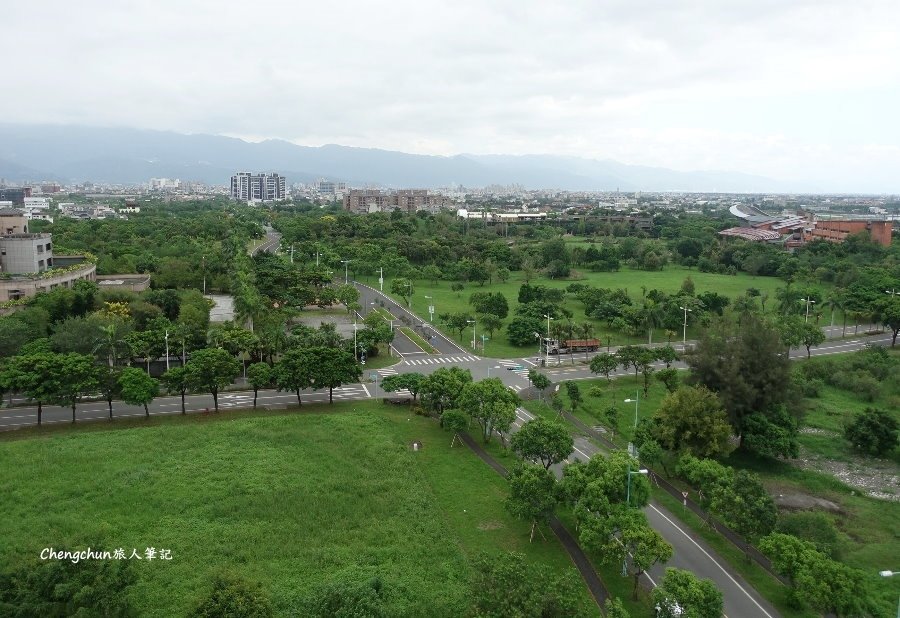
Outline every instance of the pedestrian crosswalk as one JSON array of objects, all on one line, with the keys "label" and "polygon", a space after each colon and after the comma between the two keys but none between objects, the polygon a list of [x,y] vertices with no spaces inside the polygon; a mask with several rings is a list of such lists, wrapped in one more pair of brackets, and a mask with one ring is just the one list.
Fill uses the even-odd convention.
[{"label": "pedestrian crosswalk", "polygon": [[448,364],[470,362],[474,362],[479,360],[479,357],[471,355],[463,355],[461,356],[429,357],[403,360],[402,364],[408,366],[422,366],[442,364]]},{"label": "pedestrian crosswalk", "polygon": [[498,363],[502,366],[507,369],[513,368],[512,372],[522,377],[527,379],[528,375],[528,368],[520,362],[515,360],[498,360]]},{"label": "pedestrian crosswalk", "polygon": [[[398,374],[397,370],[390,367],[384,368],[378,370],[379,379],[383,379],[387,377],[393,376]],[[396,390],[396,394],[406,397],[412,397],[412,393],[407,389],[404,388],[397,391]]]}]

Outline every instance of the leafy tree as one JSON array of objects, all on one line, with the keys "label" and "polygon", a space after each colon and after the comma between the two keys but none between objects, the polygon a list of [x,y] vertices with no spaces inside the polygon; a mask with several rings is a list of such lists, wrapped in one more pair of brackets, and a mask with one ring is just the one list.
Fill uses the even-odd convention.
[{"label": "leafy tree", "polygon": [[459,408],[479,424],[482,428],[484,442],[489,442],[492,434],[495,430],[502,434],[508,431],[516,417],[515,410],[520,401],[518,396],[503,384],[499,378],[489,378],[481,381],[466,384],[463,388],[457,402]]},{"label": "leafy tree", "polygon": [[641,353],[637,357],[637,363],[644,380],[643,385],[643,389],[646,397],[649,393],[649,389],[652,375],[655,371],[653,364],[656,359],[656,355],[652,349],[642,349]]},{"label": "leafy tree", "polygon": [[885,456],[894,450],[900,443],[898,435],[900,424],[893,416],[882,410],[871,408],[866,408],[865,412],[857,413],[851,422],[844,427],[844,437],[854,449],[862,453],[874,456]]},{"label": "leafy tree", "polygon": [[54,360],[59,377],[52,395],[52,401],[58,405],[71,407],[72,413],[72,422],[76,423],[76,407],[85,395],[96,390],[98,386],[96,372],[92,356],[74,353],[55,355]]},{"label": "leafy tree", "polygon": [[791,535],[814,544],[816,550],[832,558],[836,557],[838,541],[838,534],[835,526],[831,518],[823,512],[815,511],[799,511],[780,514],[776,527],[776,532]]},{"label": "leafy tree", "polygon": [[723,596],[711,580],[699,578],[690,571],[673,568],[667,568],[664,578],[658,587],[652,591],[652,600],[657,610],[656,617],[661,618],[720,618],[723,614]]},{"label": "leafy tree", "polygon": [[526,346],[530,344],[534,344],[537,339],[534,333],[541,333],[544,328],[544,324],[540,318],[528,316],[517,316],[510,320],[506,327],[508,339],[510,343],[516,346]]},{"label": "leafy tree", "polygon": [[812,562],[823,560],[827,557],[817,551],[813,544],[789,534],[774,532],[760,539],[758,548],[771,560],[772,566],[777,572],[787,577],[793,585],[796,576]]},{"label": "leafy tree", "polygon": [[53,401],[62,388],[60,383],[65,380],[65,376],[60,371],[58,356],[48,351],[43,352],[38,351],[33,353],[25,353],[8,359],[0,370],[0,381],[6,391],[19,392],[37,403],[37,425],[42,425],[42,406],[44,402]]},{"label": "leafy tree", "polygon": [[501,292],[492,293],[490,292],[475,292],[470,297],[469,304],[475,309],[476,313],[483,314],[491,314],[495,315],[502,320],[508,316],[509,308],[506,296]]},{"label": "leafy tree", "polygon": [[550,379],[544,374],[534,369],[529,369],[528,374],[528,378],[532,385],[540,391],[542,400],[543,399],[545,390],[551,385]]},{"label": "leafy tree", "polygon": [[547,469],[554,464],[564,461],[573,450],[573,440],[566,427],[557,422],[539,417],[525,423],[512,437],[510,443],[512,450],[521,456],[524,460],[539,462]]},{"label": "leafy tree", "polygon": [[801,328],[799,338],[800,342],[805,346],[807,353],[807,357],[811,358],[811,347],[816,347],[825,341],[826,337],[824,333],[819,327],[814,324],[804,322]]},{"label": "leafy tree", "polygon": [[615,436],[619,423],[621,413],[617,406],[612,405],[606,407],[603,411],[602,415],[613,435]]},{"label": "leafy tree", "polygon": [[645,351],[641,346],[627,345],[618,349],[615,355],[623,369],[627,369],[633,366],[635,373],[635,377],[637,377]]},{"label": "leafy tree", "polygon": [[109,420],[113,421],[113,400],[121,395],[119,382],[120,370],[114,367],[109,367],[105,365],[95,366],[97,387],[99,391],[103,396],[108,405],[108,412]]},{"label": "leafy tree", "polygon": [[440,368],[424,378],[420,391],[431,409],[443,414],[445,410],[457,407],[457,401],[466,386],[472,383],[471,373],[468,369],[464,370],[456,366]]},{"label": "leafy tree", "polygon": [[664,398],[653,417],[654,426],[653,435],[662,447],[672,452],[687,451],[701,457],[718,457],[726,454],[730,449],[730,439],[732,432],[725,413],[716,395],[704,387],[696,387],[684,386]]},{"label": "leafy tree", "polygon": [[325,347],[313,347],[303,351],[310,356],[311,385],[314,389],[329,388],[329,404],[333,403],[333,390],[343,385],[357,381],[361,377],[362,371],[353,354],[347,351]]},{"label": "leafy tree", "polygon": [[555,475],[545,467],[530,465],[520,464],[506,477],[509,483],[510,493],[505,504],[507,509],[513,516],[531,522],[530,542],[533,541],[534,531],[538,524],[548,524],[554,513],[559,500]]},{"label": "leafy tree", "polygon": [[70,616],[110,616],[125,617],[137,615],[137,608],[130,606],[129,593],[136,579],[133,568],[128,560],[86,560],[74,564],[70,561],[56,560],[26,561],[17,564],[10,570],[0,574],[0,615],[16,618]]},{"label": "leafy tree", "polygon": [[509,269],[505,267],[498,267],[496,275],[497,279],[502,283],[505,283],[509,278],[511,273]]},{"label": "leafy tree", "polygon": [[296,348],[287,351],[275,365],[273,370],[275,383],[279,390],[295,392],[299,405],[303,405],[300,396],[300,391],[312,386],[313,360],[306,350]]},{"label": "leafy tree", "polygon": [[458,437],[460,432],[465,431],[468,427],[469,419],[463,412],[456,410],[447,410],[441,417],[441,421],[443,428],[454,432],[454,436],[451,442],[451,448],[453,447]]},{"label": "leafy tree", "polygon": [[579,582],[568,574],[554,577],[548,569],[530,565],[525,556],[519,553],[505,553],[498,555],[480,554],[473,562],[474,577],[471,585],[472,597],[472,614],[478,616],[539,616],[543,618],[578,618],[581,614],[579,608]]},{"label": "leafy tree", "polygon": [[797,438],[798,431],[796,419],[787,412],[784,406],[780,405],[771,410],[768,415],[756,413],[751,414],[744,419],[744,425],[742,437],[744,448],[758,455],[768,457],[797,457],[799,450]]},{"label": "leafy tree", "polygon": [[214,579],[211,592],[189,615],[192,618],[219,618],[227,616],[246,618],[269,618],[276,615],[268,598],[258,584],[248,582],[241,578],[230,574],[221,574]]},{"label": "leafy tree", "polygon": [[654,351],[656,360],[664,362],[667,369],[671,368],[671,364],[679,360],[679,356],[675,348],[670,345],[666,345],[655,349]]},{"label": "leafy tree", "polygon": [[348,312],[350,311],[349,307],[354,304],[358,304],[360,297],[360,292],[353,284],[346,284],[338,287],[336,291],[336,297],[339,302],[348,308]]},{"label": "leafy tree", "polygon": [[445,314],[442,319],[445,325],[452,330],[457,332],[459,338],[461,338],[463,330],[469,325],[469,321],[472,319],[470,315],[466,313]]},{"label": "leafy tree", "polygon": [[186,414],[185,396],[187,391],[192,387],[189,381],[189,374],[185,366],[179,367],[172,367],[160,377],[160,382],[169,394],[176,394],[180,395],[182,415]]},{"label": "leafy tree", "polygon": [[894,347],[900,330],[900,304],[893,296],[882,301],[876,305],[876,309],[877,319],[886,326],[891,329],[892,335],[892,341],[891,346]]},{"label": "leafy tree", "polygon": [[399,277],[392,280],[390,293],[402,297],[408,308],[410,305],[410,299],[414,292],[414,286],[412,280],[407,278]]},{"label": "leafy tree", "polygon": [[218,413],[218,394],[221,389],[231,384],[240,371],[240,363],[224,349],[218,348],[205,348],[193,352],[186,368],[189,383],[210,393],[214,401],[214,409]]},{"label": "leafy tree", "polygon": [[665,368],[657,371],[655,375],[657,380],[663,383],[669,393],[673,393],[679,388],[679,379],[678,370],[674,368]]},{"label": "leafy tree", "polygon": [[673,556],[673,548],[658,532],[649,526],[643,513],[636,511],[617,511],[612,523],[616,533],[608,537],[604,545],[604,555],[609,563],[623,562],[631,572],[633,579],[632,599],[637,600],[640,576],[655,564],[667,562]]},{"label": "leafy tree", "polygon": [[385,377],[382,382],[382,387],[385,391],[394,392],[404,389],[408,390],[413,397],[413,401],[416,401],[417,395],[422,389],[426,379],[424,375],[419,373],[404,373]]},{"label": "leafy tree", "polygon": [[145,411],[146,418],[149,418],[149,413],[148,404],[158,395],[159,385],[157,381],[145,372],[133,367],[127,367],[122,370],[119,379],[122,400],[131,405],[142,405]]},{"label": "leafy tree", "polygon": [[497,316],[493,314],[482,314],[478,320],[482,329],[488,333],[490,337],[493,337],[494,332],[498,330],[502,327],[502,320]]},{"label": "leafy tree", "polygon": [[743,470],[737,470],[730,483],[721,481],[714,487],[710,500],[710,509],[720,517],[727,526],[746,539],[748,546],[755,540],[772,532],[777,521],[777,509],[771,497],[763,486],[757,475]]},{"label": "leafy tree", "polygon": [[274,380],[273,370],[267,363],[261,362],[250,365],[247,370],[247,380],[253,390],[254,395],[253,404],[254,410],[257,406],[258,391],[271,385]]},{"label": "leafy tree", "polygon": [[619,359],[613,355],[605,353],[600,353],[593,357],[590,362],[590,370],[594,373],[606,375],[605,376],[609,382],[611,380],[610,374],[615,371],[619,364]]},{"label": "leafy tree", "polygon": [[81,317],[70,317],[54,326],[51,340],[54,350],[61,353],[72,352],[82,354],[92,354],[94,348],[100,340],[102,323],[98,320]]},{"label": "leafy tree", "polygon": [[423,278],[431,282],[432,286],[436,285],[437,281],[443,277],[443,273],[439,267],[430,263],[422,268],[422,274]]},{"label": "leafy tree", "polygon": [[565,383],[566,387],[566,391],[569,398],[573,415],[579,403],[581,403],[582,399],[580,388],[576,382],[570,380]]},{"label": "leafy tree", "polygon": [[605,600],[604,607],[606,618],[630,618],[630,615],[623,605],[622,601],[618,597],[614,598],[610,597]]}]

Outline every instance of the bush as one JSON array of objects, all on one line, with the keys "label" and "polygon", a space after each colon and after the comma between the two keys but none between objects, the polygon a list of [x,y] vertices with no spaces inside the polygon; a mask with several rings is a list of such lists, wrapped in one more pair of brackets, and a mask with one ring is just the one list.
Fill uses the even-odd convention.
[{"label": "bush", "polygon": [[794,376],[794,384],[797,391],[805,397],[814,398],[818,398],[821,394],[821,390],[825,387],[823,380],[816,378],[807,378],[799,374]]},{"label": "bush", "polygon": [[795,513],[788,513],[780,517],[776,526],[776,532],[788,534],[809,542],[815,545],[817,550],[834,559],[837,558],[837,549],[838,535],[832,520],[822,512],[797,512]]},{"label": "bush", "polygon": [[259,585],[249,583],[238,577],[231,575],[220,575],[215,578],[212,591],[207,598],[202,601],[190,615],[193,618],[216,618],[224,616],[239,616],[247,618],[267,618],[275,615],[269,600]]},{"label": "bush", "polygon": [[852,421],[845,427],[844,436],[855,450],[869,455],[880,456],[886,455],[895,449],[900,441],[897,434],[900,429],[900,423],[887,412],[872,408],[867,408],[864,412],[856,414]]}]

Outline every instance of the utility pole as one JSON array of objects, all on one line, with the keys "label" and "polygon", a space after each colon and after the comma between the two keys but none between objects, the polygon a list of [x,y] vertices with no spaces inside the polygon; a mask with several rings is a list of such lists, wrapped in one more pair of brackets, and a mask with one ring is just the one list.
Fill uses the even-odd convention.
[{"label": "utility pole", "polygon": [[166,328],[165,335],[166,357],[166,367],[167,373],[169,370],[169,344],[168,342],[169,338],[169,334],[167,329]]},{"label": "utility pole", "polygon": [[202,256],[202,260],[203,282],[203,294],[205,297],[206,293],[206,277],[205,260],[205,256]]},{"label": "utility pole", "polygon": [[550,329],[550,321],[554,319],[548,314],[543,315],[547,320],[547,336],[545,342],[545,359],[544,366],[549,366],[549,351]]},{"label": "utility pole", "polygon": [[345,285],[349,284],[348,283],[348,269],[349,261],[351,260],[341,260],[342,264],[343,262],[345,266]]},{"label": "utility pole", "polygon": [[291,244],[290,263],[293,264],[294,262],[294,243]]},{"label": "utility pole", "polygon": [[686,336],[687,316],[688,312],[693,312],[685,306],[679,308],[681,308],[684,312],[683,335],[683,344],[682,351],[686,350]]},{"label": "utility pole", "polygon": [[383,276],[383,267],[379,267],[379,287],[381,292],[383,292],[383,285],[384,281]]}]

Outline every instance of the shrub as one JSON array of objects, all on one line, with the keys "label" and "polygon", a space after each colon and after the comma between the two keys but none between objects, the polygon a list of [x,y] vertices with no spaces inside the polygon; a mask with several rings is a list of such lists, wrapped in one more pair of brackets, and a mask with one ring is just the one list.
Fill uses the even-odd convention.
[{"label": "shrub", "polygon": [[838,535],[832,520],[823,512],[805,512],[788,513],[780,517],[776,526],[776,531],[782,533],[791,535],[814,544],[817,550],[833,558],[837,558],[837,549]]}]

